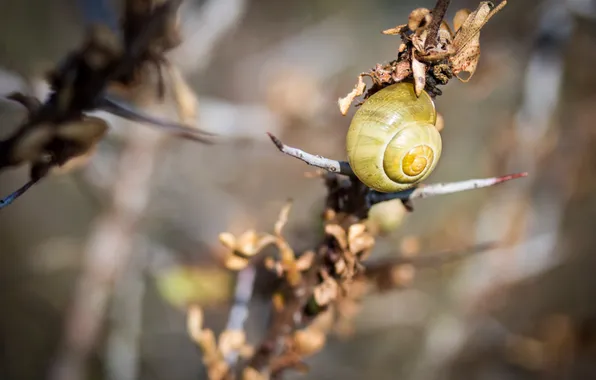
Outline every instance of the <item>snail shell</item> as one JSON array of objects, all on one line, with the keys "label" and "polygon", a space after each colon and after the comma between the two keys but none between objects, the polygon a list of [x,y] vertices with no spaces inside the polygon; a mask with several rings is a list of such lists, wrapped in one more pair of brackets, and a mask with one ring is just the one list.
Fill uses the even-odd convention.
[{"label": "snail shell", "polygon": [[352,119],[347,136],[347,153],[350,165],[356,176],[367,186],[380,192],[395,192],[409,189],[427,177],[435,168],[440,158],[442,147],[441,135],[435,126],[437,116],[434,103],[430,96],[424,91],[417,98],[413,83],[401,82],[387,87],[377,92],[367,99],[357,111]]}]

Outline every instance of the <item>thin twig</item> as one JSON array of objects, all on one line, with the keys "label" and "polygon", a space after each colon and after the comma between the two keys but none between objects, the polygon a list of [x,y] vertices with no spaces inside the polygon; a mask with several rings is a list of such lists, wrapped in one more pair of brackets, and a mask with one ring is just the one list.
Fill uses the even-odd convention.
[{"label": "thin twig", "polygon": [[440,28],[441,23],[445,15],[451,0],[437,0],[436,4],[432,11],[432,19],[430,23],[428,28],[428,32],[424,47],[427,51],[432,47],[436,46],[437,42],[438,32]]},{"label": "thin twig", "polygon": [[311,154],[297,148],[291,147],[286,145],[273,135],[268,133],[269,136],[278,149],[283,153],[301,160],[309,165],[324,169],[330,172],[346,175],[354,177],[355,176],[348,162],[329,159],[322,156]]},{"label": "thin twig", "polygon": [[502,176],[479,179],[473,179],[448,183],[442,183],[423,185],[404,191],[392,193],[383,193],[372,191],[369,194],[369,200],[371,205],[378,203],[395,199],[399,199],[405,201],[410,201],[416,199],[421,199],[440,195],[444,195],[497,185],[515,179],[525,177],[529,174],[526,172]]}]

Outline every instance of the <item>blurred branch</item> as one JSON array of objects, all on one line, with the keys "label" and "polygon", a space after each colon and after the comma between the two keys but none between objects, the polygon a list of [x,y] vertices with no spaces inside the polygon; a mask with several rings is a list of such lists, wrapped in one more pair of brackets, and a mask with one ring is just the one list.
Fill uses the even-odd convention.
[{"label": "blurred branch", "polygon": [[156,161],[158,149],[163,137],[153,131],[140,128],[132,134],[121,156],[113,189],[111,203],[96,222],[85,250],[83,272],[66,322],[63,346],[54,364],[51,378],[57,380],[83,380],[87,361],[95,346],[114,283],[119,277],[132,253],[135,231],[149,201],[150,189],[150,182]]},{"label": "blurred branch", "polygon": [[[256,270],[254,266],[250,265],[238,272],[234,296],[234,302],[232,306],[227,324],[225,330],[230,331],[242,331],[244,328],[244,324],[249,314],[249,304],[252,296],[256,274]],[[232,350],[224,357],[230,369],[234,368],[239,356],[238,350]]]},{"label": "blurred branch", "polygon": [[177,49],[172,52],[172,58],[183,72],[189,73],[203,70],[209,63],[218,43],[230,30],[236,26],[246,11],[247,0],[209,0],[196,11],[189,3],[183,5],[182,14],[186,16],[182,25],[184,41]]}]

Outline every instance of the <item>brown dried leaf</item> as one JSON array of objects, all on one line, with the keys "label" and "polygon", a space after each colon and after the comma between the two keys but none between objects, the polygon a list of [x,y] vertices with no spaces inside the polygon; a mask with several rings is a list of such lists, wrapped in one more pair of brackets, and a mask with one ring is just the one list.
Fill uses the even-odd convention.
[{"label": "brown dried leaf", "polygon": [[196,344],[200,344],[203,337],[203,313],[201,308],[197,305],[193,305],[188,309],[187,324],[187,330],[189,335],[193,340]]},{"label": "brown dried leaf", "polygon": [[249,263],[248,259],[231,254],[231,255],[226,256],[224,263],[225,267],[233,271],[239,271],[247,267]]},{"label": "brown dried leaf", "polygon": [[326,306],[337,298],[339,291],[339,286],[336,280],[332,278],[327,276],[323,282],[316,287],[315,287],[313,295],[316,303],[320,306]]},{"label": "brown dried leaf", "polygon": [[14,152],[11,157],[15,162],[24,161],[32,161],[38,159],[43,153],[43,148],[51,138],[52,134],[52,126],[43,124],[27,133],[18,141],[14,147]]},{"label": "brown dried leaf", "polygon": [[339,246],[342,250],[347,250],[348,246],[347,238],[345,230],[339,225],[337,224],[329,224],[325,226],[325,233],[334,237],[337,242]]},{"label": "brown dried leaf", "polygon": [[221,354],[225,356],[232,352],[236,352],[240,350],[244,346],[246,339],[245,332],[242,330],[225,330],[220,334],[219,338],[218,347]]},{"label": "brown dried leaf", "polygon": [[408,22],[408,26],[410,30],[415,32],[421,27],[427,26],[430,22],[432,18],[430,10],[426,8],[417,8],[412,11],[409,16]]},{"label": "brown dried leaf", "polygon": [[[506,1],[503,1],[495,7],[491,2],[485,1],[480,4],[476,11],[470,13],[458,31],[454,39],[453,44],[455,51],[455,55],[450,58],[454,73],[460,81],[465,82],[469,81],[473,75],[476,69],[480,55],[480,30],[492,16],[498,12],[506,5]],[[463,71],[469,74],[466,79],[460,75]]]},{"label": "brown dried leaf", "polygon": [[312,328],[307,328],[295,332],[293,338],[296,350],[299,355],[303,356],[310,356],[319,351],[323,348],[326,341],[326,334],[322,331],[318,329]]},{"label": "brown dried leaf", "polygon": [[60,124],[57,128],[56,132],[58,137],[68,140],[76,141],[80,145],[89,148],[98,143],[100,139],[104,136],[108,129],[108,124],[102,119],[95,117],[88,116],[79,121],[68,123]]},{"label": "brown dried leaf", "polygon": [[393,28],[387,29],[382,31],[383,34],[388,35],[396,35],[400,34],[405,31],[408,26],[407,24],[401,24],[403,25],[399,25]]},{"label": "brown dried leaf", "polygon": [[247,256],[252,256],[256,253],[254,248],[256,247],[259,237],[255,230],[250,229],[246,231],[237,238],[235,249],[236,250]]},{"label": "brown dried leaf", "polygon": [[354,254],[362,253],[365,257],[367,253],[371,251],[375,243],[375,239],[366,229],[366,225],[363,223],[358,223],[350,226],[348,234],[348,239],[350,251]]},{"label": "brown dried leaf", "polygon": [[352,91],[343,98],[338,99],[338,104],[341,114],[345,116],[350,106],[356,97],[360,96],[363,94],[366,87],[365,83],[364,83],[362,75],[359,75],[358,78],[357,83]]},{"label": "brown dried leaf", "polygon": [[228,232],[223,232],[225,233],[220,233],[218,237],[220,242],[227,248],[230,250],[234,250],[236,246],[236,239],[234,235]]},{"label": "brown dried leaf", "polygon": [[296,260],[296,266],[299,271],[305,271],[309,269],[311,267],[315,257],[315,253],[312,251],[308,251],[304,253]]},{"label": "brown dried leaf", "polygon": [[279,216],[274,228],[275,234],[276,236],[281,237],[283,228],[287,223],[289,214],[291,210],[292,204],[293,203],[290,199],[284,206],[280,212]]},{"label": "brown dried leaf", "polygon": [[423,63],[417,60],[414,52],[412,52],[412,66],[415,88],[415,92],[418,97],[424,89],[426,82],[426,65]]},{"label": "brown dried leaf", "polygon": [[404,60],[402,61],[401,61],[396,65],[395,66],[392,74],[392,78],[395,82],[399,82],[408,77],[412,72],[410,61]]}]

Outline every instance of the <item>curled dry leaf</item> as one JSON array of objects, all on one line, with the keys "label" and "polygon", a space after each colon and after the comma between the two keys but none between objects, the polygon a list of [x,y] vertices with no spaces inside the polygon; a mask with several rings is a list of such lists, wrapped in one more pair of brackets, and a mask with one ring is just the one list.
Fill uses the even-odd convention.
[{"label": "curled dry leaf", "polygon": [[360,96],[363,94],[366,87],[365,83],[364,83],[362,74],[358,76],[357,83],[352,91],[342,99],[341,97],[338,101],[339,108],[342,115],[346,115],[349,108],[355,98]]},{"label": "curled dry leaf", "polygon": [[246,342],[246,338],[245,334],[243,330],[225,330],[220,334],[218,342],[218,347],[221,354],[225,356],[232,352],[239,352]]},{"label": "curled dry leaf", "polygon": [[284,227],[287,223],[290,211],[291,211],[292,203],[293,203],[290,199],[284,206],[280,212],[279,216],[274,228],[275,234],[279,237],[283,236],[282,235],[282,231]]},{"label": "curled dry leaf", "polygon": [[325,306],[327,305],[336,299],[339,293],[339,286],[336,280],[331,277],[327,275],[323,282],[316,287],[315,287],[313,295],[316,303],[320,306]]},{"label": "curled dry leaf", "polygon": [[203,313],[201,308],[197,305],[191,305],[188,310],[187,319],[187,330],[189,335],[195,343],[199,344],[202,338],[203,328]]},{"label": "curled dry leaf", "polygon": [[295,344],[295,349],[300,356],[310,356],[320,351],[324,347],[326,340],[326,333],[316,328],[309,327],[304,329],[296,331],[293,336],[294,346]]},{"label": "curled dry leaf", "polygon": [[348,243],[346,233],[344,229],[340,225],[336,224],[329,224],[325,226],[325,233],[334,237],[338,244],[341,250],[348,250]]},{"label": "curled dry leaf", "polygon": [[[450,59],[454,73],[460,81],[467,82],[473,75],[476,69],[480,55],[480,31],[489,19],[502,9],[507,4],[504,0],[495,7],[492,2],[485,1],[480,4],[476,11],[472,12],[468,16],[458,29],[453,42],[455,53]],[[457,15],[459,25],[465,13],[461,13]],[[469,73],[466,79],[460,75],[465,72]]]},{"label": "curled dry leaf", "polygon": [[426,65],[418,60],[413,50],[412,55],[412,68],[414,80],[415,88],[415,92],[418,97],[421,94],[426,84]]},{"label": "curled dry leaf", "polygon": [[417,8],[410,13],[408,21],[408,28],[412,31],[416,32],[417,31],[420,33],[430,22],[432,18],[430,9],[424,8]]},{"label": "curled dry leaf", "polygon": [[220,233],[218,237],[220,241],[229,251],[224,260],[225,266],[231,270],[236,271],[244,269],[249,264],[249,259],[259,253],[267,246],[276,242],[276,238],[274,236],[267,234],[260,234],[253,230],[248,230],[242,234],[237,238],[232,234],[228,232]]},{"label": "curled dry leaf", "polygon": [[359,223],[350,226],[348,234],[349,250],[355,255],[360,254],[363,261],[366,257],[370,254],[375,243],[375,239],[366,229],[366,225],[363,223]]}]

